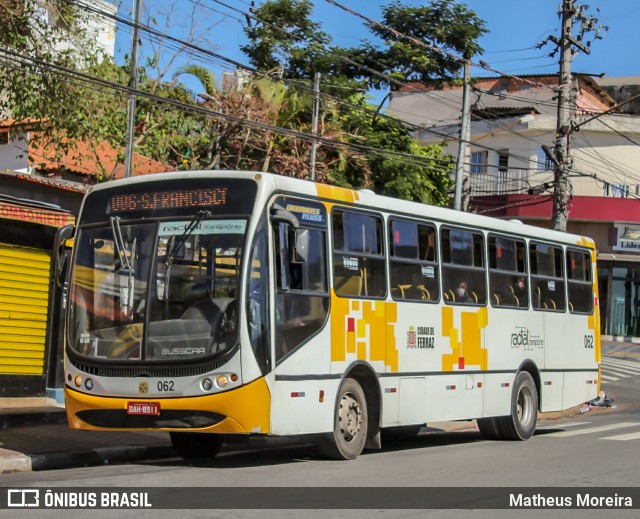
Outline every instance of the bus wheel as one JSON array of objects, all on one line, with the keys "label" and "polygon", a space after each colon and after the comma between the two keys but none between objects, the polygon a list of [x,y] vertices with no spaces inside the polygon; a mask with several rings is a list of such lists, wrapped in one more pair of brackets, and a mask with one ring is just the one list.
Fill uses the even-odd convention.
[{"label": "bus wheel", "polygon": [[170,432],[170,436],[173,447],[182,458],[186,460],[191,460],[201,458],[212,458],[216,456],[222,447],[223,439],[219,434],[202,433]]},{"label": "bus wheel", "polygon": [[335,412],[333,432],[326,435],[322,438],[319,446],[322,454],[331,459],[356,459],[363,450],[367,438],[368,422],[367,404],[364,393],[359,383],[354,378],[346,378],[341,385]]},{"label": "bus wheel", "polygon": [[501,440],[502,436],[500,430],[499,418],[491,417],[493,418],[487,418],[477,419],[477,424],[482,437],[488,440]]},{"label": "bus wheel", "polygon": [[531,375],[525,371],[520,371],[516,377],[512,396],[511,411],[511,415],[501,418],[500,429],[504,440],[527,440],[533,435],[537,423],[538,397],[535,383]]}]

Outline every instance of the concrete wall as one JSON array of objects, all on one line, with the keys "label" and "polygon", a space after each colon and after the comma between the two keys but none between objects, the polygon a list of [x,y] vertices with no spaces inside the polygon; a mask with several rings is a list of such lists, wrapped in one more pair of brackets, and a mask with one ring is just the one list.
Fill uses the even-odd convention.
[{"label": "concrete wall", "polygon": [[9,144],[0,144],[0,171],[5,170],[9,170],[27,172],[28,168],[28,163],[26,150],[27,146],[27,141],[25,140],[28,135],[22,132],[16,131],[9,131]]}]

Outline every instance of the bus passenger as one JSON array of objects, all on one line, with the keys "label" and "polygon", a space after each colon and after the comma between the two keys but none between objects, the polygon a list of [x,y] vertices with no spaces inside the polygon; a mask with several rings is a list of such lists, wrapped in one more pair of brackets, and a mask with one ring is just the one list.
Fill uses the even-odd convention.
[{"label": "bus passenger", "polygon": [[461,281],[454,290],[455,300],[456,302],[460,302],[465,303],[472,302],[472,298],[469,295],[467,288],[467,281]]}]

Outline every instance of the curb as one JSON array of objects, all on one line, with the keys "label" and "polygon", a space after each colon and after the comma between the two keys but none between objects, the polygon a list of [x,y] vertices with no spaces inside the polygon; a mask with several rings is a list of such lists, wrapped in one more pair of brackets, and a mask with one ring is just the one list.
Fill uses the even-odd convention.
[{"label": "curb", "polygon": [[148,460],[177,456],[171,443],[165,445],[141,446],[107,447],[71,452],[58,452],[35,455],[31,455],[16,453],[15,457],[11,455],[0,457],[0,473],[39,471],[88,466],[104,465],[114,462],[122,462]]},{"label": "curb", "polygon": [[60,410],[41,410],[27,412],[16,410],[4,411],[0,412],[0,429],[7,429],[19,427],[27,425],[35,425],[56,424],[67,423],[66,411],[62,409]]}]

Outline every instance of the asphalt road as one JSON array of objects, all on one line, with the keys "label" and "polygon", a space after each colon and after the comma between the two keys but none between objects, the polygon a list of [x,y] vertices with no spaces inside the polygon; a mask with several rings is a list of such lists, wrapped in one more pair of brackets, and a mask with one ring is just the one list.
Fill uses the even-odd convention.
[{"label": "asphalt road", "polygon": [[[179,517],[373,517],[529,517],[601,517],[613,514],[617,517],[637,517],[637,510],[455,510],[390,510],[385,508],[317,511],[313,510],[245,510],[251,506],[261,507],[260,496],[269,499],[255,487],[286,487],[287,495],[299,497],[284,503],[293,506],[306,496],[310,499],[316,497],[308,489],[339,488],[353,490],[355,508],[365,498],[354,489],[368,488],[372,500],[394,488],[420,488],[451,487],[459,490],[461,503],[465,502],[465,490],[481,487],[504,489],[539,487],[550,490],[571,487],[582,493],[608,486],[622,496],[626,487],[637,487],[640,475],[637,453],[640,446],[640,361],[605,357],[603,364],[604,390],[614,401],[614,407],[599,408],[564,419],[540,422],[535,436],[526,442],[496,442],[483,440],[471,422],[469,429],[453,432],[427,430],[414,439],[392,442],[384,450],[364,454],[355,461],[339,462],[322,460],[309,445],[278,441],[264,441],[222,453],[217,459],[192,463],[175,458],[136,463],[0,475],[0,486],[23,487],[81,487],[85,489],[112,488],[127,490],[162,487],[162,497],[172,496],[182,509],[191,489],[204,487],[213,489],[195,498],[205,510],[183,509]],[[217,488],[246,489],[246,499],[239,499],[237,510],[216,510],[215,496]],[[170,510],[130,510],[126,511],[91,511],[92,515],[107,514],[111,517],[174,517],[177,512]],[[80,511],[12,510],[11,517],[66,517],[79,515]],[[344,491],[336,491],[337,499],[344,499]]]}]

